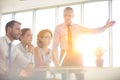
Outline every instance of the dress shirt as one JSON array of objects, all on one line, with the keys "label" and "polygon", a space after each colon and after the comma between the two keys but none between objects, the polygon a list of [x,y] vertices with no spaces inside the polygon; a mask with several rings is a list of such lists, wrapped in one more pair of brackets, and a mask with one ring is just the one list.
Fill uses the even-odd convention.
[{"label": "dress shirt", "polygon": [[34,57],[33,53],[31,53],[27,51],[26,51],[21,43],[20,42],[17,46],[21,53],[29,60],[33,63],[34,63]]},{"label": "dress shirt", "polygon": [[[69,26],[65,25],[65,23],[63,23],[61,24],[56,26],[54,33],[53,43],[52,47],[54,52],[55,50],[57,53],[58,49],[60,43],[60,45],[61,50],[68,50],[68,27]],[[75,50],[75,46],[74,48],[75,44],[75,39],[79,36],[81,35],[82,31],[80,26],[76,24],[71,24],[71,28],[70,26],[72,35],[72,40],[73,50]]]},{"label": "dress shirt", "polygon": [[[4,37],[0,37],[0,74],[6,74],[7,71],[8,73],[8,61],[9,63],[8,59],[9,61],[8,56],[8,51],[9,45],[7,44],[12,43],[8,37],[6,36]],[[20,71],[19,69],[23,69],[26,65],[30,63],[30,61],[23,56],[15,45],[12,44],[12,67],[11,74],[13,74],[18,75]]]}]

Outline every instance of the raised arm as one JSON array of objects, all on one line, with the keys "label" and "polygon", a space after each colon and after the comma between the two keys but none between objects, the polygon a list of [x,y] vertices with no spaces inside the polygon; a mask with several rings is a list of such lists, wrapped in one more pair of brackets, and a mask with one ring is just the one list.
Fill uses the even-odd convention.
[{"label": "raised arm", "polygon": [[94,34],[104,32],[107,28],[112,27],[115,23],[115,21],[110,21],[108,18],[108,20],[104,26],[99,28],[89,29],[91,28],[81,27],[83,33],[90,34]]}]

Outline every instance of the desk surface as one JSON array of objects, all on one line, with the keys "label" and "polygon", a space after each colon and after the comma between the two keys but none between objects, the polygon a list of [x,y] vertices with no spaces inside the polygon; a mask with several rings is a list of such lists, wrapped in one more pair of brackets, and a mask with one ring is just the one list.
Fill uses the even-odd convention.
[{"label": "desk surface", "polygon": [[38,71],[49,71],[57,73],[68,73],[66,74],[73,73],[84,73],[85,79],[86,80],[120,80],[120,67],[113,67],[115,68],[111,67],[105,67],[101,68],[93,67],[81,67],[83,68],[79,67],[42,67],[39,69],[35,69]]},{"label": "desk surface", "polygon": [[60,73],[64,72],[75,73],[81,72],[94,71],[109,71],[110,69],[110,71],[114,69],[115,70],[117,71],[120,70],[120,67],[114,67],[116,68],[108,67],[99,68],[95,67],[76,67],[72,66],[74,67],[41,67],[38,69],[35,70],[40,71],[45,71],[58,72],[62,72]]}]

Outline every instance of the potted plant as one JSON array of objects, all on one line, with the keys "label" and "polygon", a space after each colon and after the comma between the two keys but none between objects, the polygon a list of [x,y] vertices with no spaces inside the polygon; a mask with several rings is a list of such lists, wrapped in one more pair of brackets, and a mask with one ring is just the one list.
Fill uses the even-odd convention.
[{"label": "potted plant", "polygon": [[103,54],[104,56],[104,51],[102,47],[98,47],[96,48],[95,49],[94,53],[96,60],[95,59],[96,65],[96,67],[103,67],[103,64],[104,60],[102,58]]}]

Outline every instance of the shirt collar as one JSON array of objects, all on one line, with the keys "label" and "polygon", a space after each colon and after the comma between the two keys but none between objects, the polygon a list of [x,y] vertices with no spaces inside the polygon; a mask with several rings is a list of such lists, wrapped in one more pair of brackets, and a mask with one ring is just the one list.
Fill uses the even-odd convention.
[{"label": "shirt collar", "polygon": [[[66,26],[67,26],[66,23],[62,23]],[[71,28],[73,25],[73,23],[71,23]]]},{"label": "shirt collar", "polygon": [[5,36],[5,38],[7,42],[8,43],[12,43],[12,41],[7,37],[9,36]]}]

